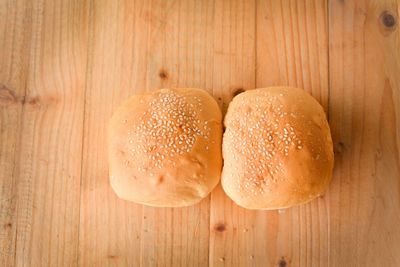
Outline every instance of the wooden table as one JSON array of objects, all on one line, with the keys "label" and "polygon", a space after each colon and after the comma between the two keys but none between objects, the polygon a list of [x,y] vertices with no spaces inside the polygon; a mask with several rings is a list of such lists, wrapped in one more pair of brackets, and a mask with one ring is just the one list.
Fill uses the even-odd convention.
[{"label": "wooden table", "polygon": [[[392,0],[238,1],[194,1],[18,0],[0,0],[0,266],[299,266],[400,266],[400,40],[399,23],[400,1]],[[133,93],[165,87],[200,87],[212,93],[224,112],[235,92],[272,85],[288,85],[302,87],[322,103],[328,115],[334,141],[335,155],[334,178],[326,195],[308,204],[280,211],[252,211],[239,208],[225,195],[219,185],[201,204],[186,208],[151,208],[123,201],[117,198],[109,186],[105,139],[107,122],[115,108]]]}]

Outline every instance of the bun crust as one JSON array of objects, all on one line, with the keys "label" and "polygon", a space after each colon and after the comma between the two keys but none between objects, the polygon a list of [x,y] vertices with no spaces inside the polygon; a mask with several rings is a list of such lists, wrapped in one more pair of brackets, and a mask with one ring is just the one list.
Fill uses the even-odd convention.
[{"label": "bun crust", "polygon": [[109,136],[108,140],[109,152],[110,184],[120,198],[151,206],[166,207],[173,207],[186,206],[194,204],[207,196],[219,181],[222,164],[221,147],[222,125],[222,116],[219,107],[214,99],[206,91],[199,89],[186,88],[182,89],[163,89],[153,92],[133,96],[116,110],[109,123]]},{"label": "bun crust", "polygon": [[251,209],[276,209],[285,208],[307,202],[323,194],[330,183],[334,161],[332,141],[329,126],[322,106],[310,95],[303,90],[297,88],[283,87],[272,87],[248,91],[236,96],[230,104],[224,121],[226,128],[223,138],[223,150],[224,166],[222,174],[222,187],[229,197],[240,206]]}]

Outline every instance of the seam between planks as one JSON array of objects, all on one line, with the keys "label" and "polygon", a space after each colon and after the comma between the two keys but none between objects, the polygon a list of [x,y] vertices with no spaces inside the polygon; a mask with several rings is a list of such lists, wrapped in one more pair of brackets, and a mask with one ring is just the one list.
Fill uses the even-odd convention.
[{"label": "seam between planks", "polygon": [[[330,25],[330,8],[331,0],[328,0],[324,3],[326,3],[326,15],[327,47],[327,91],[328,89],[327,96],[327,112],[326,117],[327,115],[328,124],[330,124],[330,120],[331,92],[331,84],[330,63],[330,50],[331,46],[330,39],[331,30]],[[327,208],[327,235],[328,249],[327,253],[328,267],[332,266],[331,265],[330,256],[330,240],[331,234],[330,221],[330,209],[329,204],[330,202],[328,197],[325,204]]]},{"label": "seam between planks", "polygon": [[326,21],[327,33],[327,47],[328,45],[327,54],[327,65],[328,71],[327,76],[328,80],[327,84],[328,84],[327,90],[328,88],[327,101],[327,119],[329,123],[330,121],[330,109],[331,91],[330,62],[330,46],[331,48],[330,41],[330,36],[331,32],[330,25],[330,4],[332,0],[327,0],[326,3],[326,8],[327,16],[326,14],[327,23]]},{"label": "seam between planks", "polygon": [[93,4],[92,0],[88,0],[88,9],[87,13],[88,17],[87,32],[87,52],[86,56],[85,85],[84,89],[83,114],[82,127],[81,150],[81,162],[80,179],[79,196],[78,219],[78,232],[77,230],[78,240],[76,258],[77,267],[79,266],[80,260],[80,254],[81,240],[80,236],[81,222],[81,215],[82,217],[81,210],[82,197],[83,177],[83,162],[84,145],[85,135],[86,113],[86,108],[87,90],[89,82],[90,64],[91,55],[93,44],[92,46],[93,38],[93,13],[92,8]]},{"label": "seam between planks", "polygon": [[[209,221],[208,228],[208,247],[207,260],[208,266],[210,266],[210,262],[211,256],[210,258],[211,250],[211,243],[212,245],[211,238],[211,222],[212,202],[213,198],[212,197],[212,191],[216,190],[214,188],[210,193],[208,197],[209,198],[208,213],[208,223]],[[216,3],[214,0],[212,7],[212,26],[213,24],[212,31],[212,55],[214,55],[215,43],[215,34],[214,30],[215,26],[215,12],[216,8],[215,7]],[[215,91],[214,84],[214,70],[215,66],[214,61],[214,56],[212,61],[211,82],[211,92],[213,96]],[[221,109],[221,105],[219,102],[218,105]],[[217,183],[216,187],[220,185],[218,184]],[[222,133],[222,137],[223,139],[223,131]],[[221,167],[221,171],[222,173],[222,169]],[[223,163],[223,158],[222,161]]]},{"label": "seam between planks", "polygon": [[255,22],[254,29],[254,87],[256,88],[258,87],[257,82],[257,72],[258,74],[257,65],[257,44],[258,44],[257,40],[258,30],[257,26],[258,22],[257,17],[258,19],[257,12],[257,0],[254,0],[254,4],[255,8],[254,13],[254,24]]}]

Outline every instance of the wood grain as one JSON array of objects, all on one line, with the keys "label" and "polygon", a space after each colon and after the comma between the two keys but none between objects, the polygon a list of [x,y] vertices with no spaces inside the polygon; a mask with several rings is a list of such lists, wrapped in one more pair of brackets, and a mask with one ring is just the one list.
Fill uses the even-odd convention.
[{"label": "wood grain", "polygon": [[[147,89],[153,89],[167,87],[194,87],[203,88],[211,92],[212,80],[212,49],[214,9],[212,1],[174,1],[168,2],[160,0],[151,2],[151,6],[143,12],[149,31],[149,41],[147,45],[148,73],[147,78]],[[163,209],[148,207],[143,207],[143,219],[142,226],[143,236],[141,242],[141,265],[146,266],[164,265],[169,266],[204,266],[208,265],[209,235],[209,197],[193,207]]]},{"label": "wood grain", "polygon": [[[229,103],[235,94],[255,87],[255,3],[251,1],[219,1],[215,6],[214,30],[213,92],[221,102],[221,107],[224,113]],[[210,245],[209,266],[249,266],[252,260],[251,256],[255,249],[252,243],[252,233],[248,232],[252,227],[249,212],[236,206],[224,193],[220,185],[211,193],[210,228]]]},{"label": "wood grain", "polygon": [[[399,19],[400,5],[399,0],[307,0],[303,1],[287,0],[208,0],[204,1],[186,0],[117,1],[105,0],[5,0],[0,2],[0,266],[341,266],[400,266],[400,231],[397,225],[400,219],[400,43]],[[233,96],[245,90],[273,85],[288,85],[302,87],[320,101],[328,115],[334,140],[335,160],[334,178],[328,192],[322,197],[308,204],[280,211],[249,211],[236,206],[218,185],[211,195],[198,204],[188,208],[151,208],[120,200],[109,187],[106,139],[107,122],[115,108],[132,94],[165,87],[199,87],[211,92],[224,112]]]},{"label": "wood grain", "polygon": [[0,6],[0,105],[0,263],[4,266],[12,266],[15,261],[15,253],[17,226],[17,209],[18,157],[21,152],[20,141],[21,123],[28,69],[28,59],[31,34],[31,30],[28,25],[32,17],[29,11],[30,1],[25,1],[15,4],[10,1],[1,1]]},{"label": "wood grain", "polygon": [[[208,44],[208,36],[212,37],[211,32],[213,11],[211,3],[206,2],[184,1],[178,2],[150,1],[122,2],[116,5],[111,1],[96,1],[92,8],[91,41],[89,63],[89,81],[86,99],[91,99],[86,104],[85,135],[84,150],[84,162],[82,186],[80,246],[80,264],[84,266],[111,264],[119,264],[133,266],[151,266],[162,263],[171,266],[203,266],[208,263],[209,199],[193,207],[178,209],[161,209],[141,206],[119,200],[109,186],[105,141],[105,128],[113,110],[128,96],[138,92],[166,87],[197,87],[211,89],[212,69],[206,69],[212,58],[212,46]],[[109,17],[118,19],[110,22]]]},{"label": "wood grain", "polygon": [[330,118],[336,153],[336,163],[335,176],[330,189],[330,261],[333,266],[345,263],[349,266],[400,266],[399,248],[400,240],[400,229],[397,223],[400,218],[400,203],[399,199],[400,181],[399,140],[400,134],[399,114],[400,100],[400,66],[398,18],[398,2],[394,1],[331,1],[330,6],[330,95]]},{"label": "wood grain", "polygon": [[106,139],[106,126],[114,108],[130,95],[145,88],[147,60],[144,53],[139,53],[132,48],[138,46],[142,47],[147,41],[147,30],[138,18],[138,14],[144,7],[144,3],[136,3],[129,5],[122,2],[104,1],[92,1],[90,7],[89,45],[88,52],[87,81],[83,148],[82,187],[81,192],[79,246],[79,266],[105,266],[109,265],[140,266],[140,250],[142,206],[119,200],[109,186]]},{"label": "wood grain", "polygon": [[[5,225],[14,230],[9,239],[14,247],[7,251],[15,260],[5,259],[5,266],[39,266],[44,265],[55,266],[76,264],[77,258],[79,214],[79,192],[81,164],[82,135],[86,56],[87,26],[86,3],[81,1],[60,2],[60,1],[14,3],[10,1],[4,4],[7,8],[6,37],[4,58],[5,62],[3,71],[9,70],[9,76],[1,76],[8,83],[2,87],[2,101],[10,102],[4,109],[2,124],[2,131],[13,133],[18,139],[2,140],[13,147],[14,151],[7,155],[14,161],[14,166],[4,179],[12,185],[8,198],[1,203],[12,203],[4,212],[11,212],[13,220]],[[14,17],[13,25],[9,28],[7,24]],[[7,112],[15,112],[12,116],[6,117]],[[2,199],[7,196],[2,194]]]},{"label": "wood grain", "polygon": [[[256,78],[255,87],[259,88],[276,85],[287,85],[301,87],[313,94],[322,104],[327,111],[328,99],[328,41],[327,8],[326,3],[319,1],[308,1],[304,3],[297,1],[257,1],[256,26]],[[237,253],[244,256],[239,258],[248,261],[241,263],[232,263],[233,266],[322,266],[329,261],[328,248],[328,203],[323,199],[317,199],[308,204],[280,211],[247,211],[241,216],[234,217],[242,220],[241,225],[248,225],[245,229],[237,232],[245,233],[234,238],[238,243],[228,244],[223,248],[227,251],[234,249],[233,258],[238,260]],[[233,210],[237,212],[240,208],[233,205]]]}]

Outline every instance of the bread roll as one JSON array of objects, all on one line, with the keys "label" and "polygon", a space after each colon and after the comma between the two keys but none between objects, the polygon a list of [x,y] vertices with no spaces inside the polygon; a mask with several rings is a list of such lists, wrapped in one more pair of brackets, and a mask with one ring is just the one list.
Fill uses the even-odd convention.
[{"label": "bread roll", "polygon": [[329,126],[322,106],[312,97],[301,89],[286,87],[273,87],[269,88],[258,89],[245,92],[235,97],[229,106],[225,119],[226,130],[223,137],[223,150],[224,166],[222,176],[222,185],[224,190],[230,198],[240,206],[250,209],[276,209],[285,208],[307,202],[323,194],[330,182],[333,166],[333,149]]},{"label": "bread roll", "polygon": [[133,96],[116,110],[109,123],[109,154],[110,182],[113,189],[120,198],[151,206],[166,207],[175,207],[192,205],[206,197],[219,181],[222,165],[221,145],[222,133],[222,116],[219,107],[214,99],[204,90],[187,88],[189,89],[165,89]]}]

